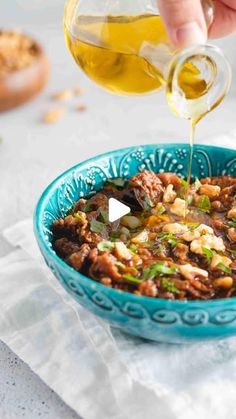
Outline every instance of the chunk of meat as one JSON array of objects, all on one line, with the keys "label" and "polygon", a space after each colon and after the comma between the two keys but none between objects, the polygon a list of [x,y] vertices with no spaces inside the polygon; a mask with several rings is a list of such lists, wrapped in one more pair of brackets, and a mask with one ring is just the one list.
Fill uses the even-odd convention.
[{"label": "chunk of meat", "polygon": [[185,244],[181,243],[178,243],[175,247],[173,251],[174,254],[182,264],[183,263],[186,261],[187,261],[187,255],[189,251],[189,247]]},{"label": "chunk of meat", "polygon": [[80,248],[79,244],[76,243],[72,241],[65,237],[62,237],[54,242],[54,248],[59,256],[64,258],[72,254],[73,253],[78,252]]},{"label": "chunk of meat", "polygon": [[154,205],[161,200],[164,192],[164,189],[161,181],[155,173],[151,171],[146,170],[134,176],[130,179],[128,184],[128,188],[134,191],[136,198],[143,208],[145,203],[145,198],[150,200]]},{"label": "chunk of meat", "polygon": [[222,189],[226,187],[232,186],[236,185],[236,178],[234,178],[230,176],[212,176],[214,177],[209,177],[201,179],[201,183],[203,184],[207,184],[216,185],[220,187]]},{"label": "chunk of meat", "polygon": [[88,255],[90,251],[90,248],[88,244],[83,244],[80,249],[80,250],[76,252],[71,254],[65,261],[76,270],[79,271],[81,270]]},{"label": "chunk of meat", "polygon": [[143,282],[139,285],[139,290],[141,293],[143,295],[151,297],[156,297],[157,295],[157,287],[153,280],[149,279]]},{"label": "chunk of meat", "polygon": [[213,210],[220,213],[226,211],[226,209],[222,203],[221,201],[217,200],[213,202],[212,202],[211,206],[212,210]]},{"label": "chunk of meat", "polygon": [[172,184],[175,190],[177,190],[181,188],[182,187],[181,183],[181,179],[176,175],[173,173],[159,173],[157,176],[161,181],[166,188],[169,184]]},{"label": "chunk of meat", "polygon": [[108,198],[105,194],[101,193],[97,193],[97,194],[91,197],[87,202],[87,203],[92,205],[95,210],[99,209],[108,210]]},{"label": "chunk of meat", "polygon": [[59,219],[54,221],[52,229],[55,236],[59,238],[60,237],[70,237],[76,236],[76,233],[77,227],[79,223],[79,219],[76,218],[71,215],[67,215],[64,219],[60,218]]},{"label": "chunk of meat", "polygon": [[104,253],[104,254],[97,256],[92,264],[90,268],[90,273],[94,278],[103,277],[108,277],[114,280],[119,281],[121,278],[121,276],[116,265],[115,264],[115,259],[108,253]]}]

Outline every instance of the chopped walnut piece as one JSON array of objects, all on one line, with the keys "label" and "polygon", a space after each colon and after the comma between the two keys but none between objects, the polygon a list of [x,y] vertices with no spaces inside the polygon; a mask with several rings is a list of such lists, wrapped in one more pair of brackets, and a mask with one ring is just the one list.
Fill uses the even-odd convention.
[{"label": "chopped walnut piece", "polygon": [[70,100],[73,96],[73,90],[71,89],[66,89],[62,91],[57,93],[52,96],[52,99],[58,101],[66,101]]},{"label": "chopped walnut piece", "polygon": [[199,191],[200,195],[205,195],[212,199],[218,197],[220,193],[221,189],[220,187],[216,185],[217,186],[205,184],[203,185],[201,185]]},{"label": "chopped walnut piece", "polygon": [[83,94],[84,93],[84,89],[80,87],[78,87],[78,86],[74,88],[73,91],[75,95],[79,95],[78,96]]},{"label": "chopped walnut piece", "polygon": [[236,217],[236,206],[234,207],[233,207],[228,211],[227,216],[228,218],[232,218]]},{"label": "chopped walnut piece", "polygon": [[76,111],[83,112],[87,110],[87,109],[86,105],[78,105],[76,109],[78,110]]},{"label": "chopped walnut piece", "polygon": [[43,122],[47,123],[48,124],[52,124],[57,122],[65,113],[65,109],[61,108],[56,108],[49,111],[45,114],[43,118]]},{"label": "chopped walnut piece", "polygon": [[17,71],[32,65],[36,58],[39,52],[39,48],[33,39],[26,35],[21,33],[14,30],[0,30],[0,77],[13,72]]},{"label": "chopped walnut piece", "polygon": [[233,241],[236,242],[236,229],[234,228],[229,228],[227,233],[228,233],[229,238]]},{"label": "chopped walnut piece", "polygon": [[214,280],[214,286],[220,288],[227,288],[225,289],[231,288],[233,284],[233,280],[232,277],[226,276],[224,277],[220,277]]}]

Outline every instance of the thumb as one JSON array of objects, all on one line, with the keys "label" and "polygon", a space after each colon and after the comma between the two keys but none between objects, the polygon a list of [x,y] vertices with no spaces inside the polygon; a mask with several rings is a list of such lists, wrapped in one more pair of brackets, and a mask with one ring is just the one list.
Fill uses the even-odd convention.
[{"label": "thumb", "polygon": [[174,45],[178,47],[187,47],[196,44],[204,44],[207,38],[207,28],[202,7],[201,0],[157,0],[160,12],[171,40]]}]

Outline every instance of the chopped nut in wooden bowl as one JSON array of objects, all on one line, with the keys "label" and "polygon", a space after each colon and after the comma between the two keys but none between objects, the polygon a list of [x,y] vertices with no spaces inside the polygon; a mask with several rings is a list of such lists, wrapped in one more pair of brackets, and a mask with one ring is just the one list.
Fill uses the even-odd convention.
[{"label": "chopped nut in wooden bowl", "polygon": [[29,100],[43,89],[48,79],[49,67],[47,58],[41,46],[33,39],[29,36],[13,30],[1,30],[0,33],[0,111],[4,111],[16,107]]}]

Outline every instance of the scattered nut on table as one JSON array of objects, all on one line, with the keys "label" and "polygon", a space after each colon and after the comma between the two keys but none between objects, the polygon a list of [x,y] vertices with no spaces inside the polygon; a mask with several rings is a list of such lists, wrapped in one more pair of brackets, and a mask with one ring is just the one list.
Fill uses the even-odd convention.
[{"label": "scattered nut on table", "polygon": [[46,113],[45,114],[43,118],[43,121],[48,124],[52,124],[57,122],[65,113],[65,109],[61,108],[57,108],[50,110]]}]

